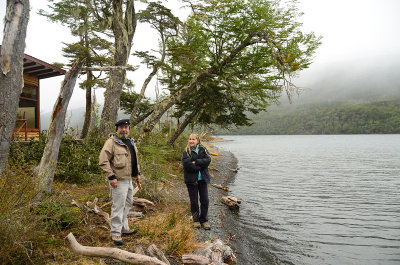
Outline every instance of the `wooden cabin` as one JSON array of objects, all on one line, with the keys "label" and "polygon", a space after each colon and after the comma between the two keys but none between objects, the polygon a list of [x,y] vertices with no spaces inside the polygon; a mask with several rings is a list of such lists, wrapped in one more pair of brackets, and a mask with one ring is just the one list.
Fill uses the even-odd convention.
[{"label": "wooden cabin", "polygon": [[19,105],[16,124],[14,129],[13,138],[20,140],[38,139],[41,128],[40,127],[40,80],[57,76],[63,75],[67,72],[60,68],[45,62],[29,55],[25,54],[23,68],[24,86],[20,96]]}]

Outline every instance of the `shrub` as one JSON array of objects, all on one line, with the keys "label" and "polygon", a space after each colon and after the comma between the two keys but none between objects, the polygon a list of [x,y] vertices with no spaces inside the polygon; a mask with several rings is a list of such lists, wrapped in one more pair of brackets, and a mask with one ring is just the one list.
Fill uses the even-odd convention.
[{"label": "shrub", "polygon": [[105,141],[105,139],[90,133],[88,137],[80,141],[75,140],[72,136],[68,135],[64,136],[61,144],[55,179],[71,183],[81,184],[101,181],[103,179],[99,176],[102,172],[98,165],[98,159],[100,151]]},{"label": "shrub", "polygon": [[16,163],[11,167],[6,169],[0,177],[0,264],[23,264],[32,263],[32,260],[38,255],[37,250],[39,247],[39,243],[46,234],[42,228],[42,224],[41,219],[30,211],[31,207],[34,203],[34,199],[37,195],[37,188],[36,177],[33,171],[27,168],[25,164]]}]

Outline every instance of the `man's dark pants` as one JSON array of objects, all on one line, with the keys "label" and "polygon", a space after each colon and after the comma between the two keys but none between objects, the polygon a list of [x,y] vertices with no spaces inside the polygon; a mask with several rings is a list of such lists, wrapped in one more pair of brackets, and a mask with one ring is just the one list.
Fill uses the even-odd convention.
[{"label": "man's dark pants", "polygon": [[[208,221],[208,211],[209,203],[208,194],[208,190],[207,183],[203,180],[201,180],[196,183],[192,184],[186,184],[188,190],[191,206],[191,211],[193,219],[194,222],[198,222],[203,223]],[[199,194],[200,196],[200,215],[199,212]]]}]

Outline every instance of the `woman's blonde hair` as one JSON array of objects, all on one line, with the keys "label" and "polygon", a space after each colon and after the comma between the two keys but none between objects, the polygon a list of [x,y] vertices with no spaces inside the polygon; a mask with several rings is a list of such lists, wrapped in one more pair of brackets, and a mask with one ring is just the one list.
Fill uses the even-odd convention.
[{"label": "woman's blonde hair", "polygon": [[189,135],[189,137],[187,145],[185,149],[185,150],[189,157],[191,157],[191,148],[189,142],[189,140],[192,136],[195,137],[198,142],[198,145],[201,146],[202,146],[201,143],[200,138],[198,134],[193,133]]}]

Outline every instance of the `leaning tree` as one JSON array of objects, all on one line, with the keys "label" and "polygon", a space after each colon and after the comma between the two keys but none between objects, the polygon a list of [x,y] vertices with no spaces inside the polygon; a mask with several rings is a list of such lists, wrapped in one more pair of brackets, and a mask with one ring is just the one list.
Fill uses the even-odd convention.
[{"label": "leaning tree", "polygon": [[[283,2],[279,1],[251,0],[207,0],[205,1],[190,1],[193,13],[181,28],[179,35],[171,39],[168,43],[169,54],[167,61],[170,67],[170,71],[166,70],[165,83],[170,91],[170,96],[159,104],[155,105],[151,114],[144,125],[147,131],[152,130],[165,112],[175,104],[191,103],[186,97],[194,97],[201,94],[200,90],[213,89],[213,94],[220,94],[231,99],[219,104],[225,104],[226,113],[231,113],[229,105],[240,104],[244,101],[252,100],[255,108],[263,109],[271,98],[271,94],[285,90],[289,95],[294,87],[291,81],[292,76],[311,65],[312,57],[320,43],[320,38],[311,33],[302,33],[301,25],[297,20],[300,15],[295,0]],[[147,135],[142,134],[139,141]],[[247,109],[242,107],[243,113]]]}]

